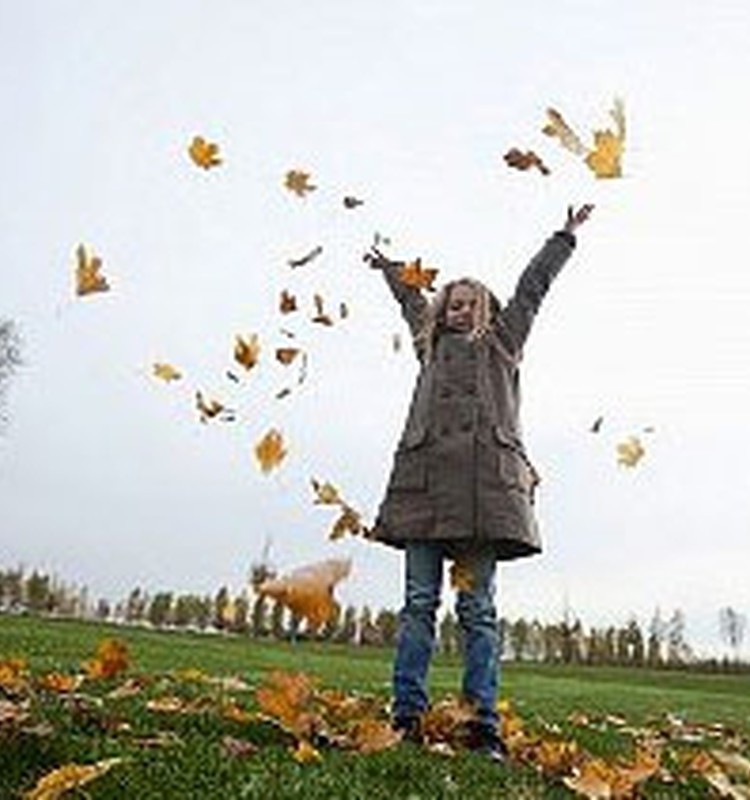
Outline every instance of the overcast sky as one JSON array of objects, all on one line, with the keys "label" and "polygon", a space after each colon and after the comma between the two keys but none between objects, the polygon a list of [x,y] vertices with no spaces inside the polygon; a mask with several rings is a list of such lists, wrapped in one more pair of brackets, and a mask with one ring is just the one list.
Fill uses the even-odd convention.
[{"label": "overcast sky", "polygon": [[[377,544],[326,541],[334,510],[313,505],[310,477],[331,481],[370,522],[384,487],[417,370],[408,346],[394,353],[392,338],[406,329],[380,277],[360,261],[377,232],[390,238],[393,257],[422,258],[443,280],[473,274],[507,298],[527,260],[564,218],[567,204],[596,203],[574,255],[550,292],[530,338],[522,371],[527,448],[542,477],[538,504],[545,554],[501,567],[501,612],[557,619],[567,607],[587,624],[623,623],[633,613],[646,625],[655,608],[686,611],[689,638],[701,647],[718,646],[718,610],[726,604],[750,614],[749,539],[750,274],[745,244],[750,208],[747,101],[750,78],[750,10],[744,0],[593,2],[420,2],[113,0],[0,0],[0,101],[4,158],[0,195],[0,314],[19,323],[27,361],[9,389],[7,426],[0,437],[0,565],[44,569],[114,600],[132,589],[214,592],[224,583],[237,592],[268,541],[272,562],[282,571],[329,556],[352,556],[353,573],[339,591],[343,602],[396,608],[401,602],[401,557]],[[623,98],[628,126],[622,179],[597,180],[580,160],[541,133],[547,106],[555,106],[588,143],[596,129],[608,127],[614,97]],[[80,298],[74,294],[75,248],[83,241],[101,257],[112,291]],[[282,430],[290,453],[279,469],[265,476],[254,461],[253,445],[271,426]],[[240,383],[228,379],[235,335],[259,334],[262,360]],[[238,410],[235,422],[200,424],[193,399],[196,388]],[[308,354],[307,378],[297,386],[298,367],[274,363],[273,349],[291,342],[279,329],[288,327]],[[186,149],[196,133],[219,144],[224,163],[207,172],[191,163]],[[536,149],[553,172],[511,171],[501,157],[512,146]],[[647,454],[633,470],[617,464],[615,445],[629,434],[641,436]],[[317,188],[303,200],[283,188],[284,174],[295,167],[309,171]],[[167,385],[150,375],[154,361],[168,361],[183,370],[183,380]],[[316,291],[336,321],[330,328],[310,321]],[[297,294],[300,310],[282,318],[276,304],[282,288]],[[297,270],[286,264],[318,244],[323,255]],[[365,200],[357,209],[342,206],[346,194]],[[603,414],[598,435],[588,429]]]}]

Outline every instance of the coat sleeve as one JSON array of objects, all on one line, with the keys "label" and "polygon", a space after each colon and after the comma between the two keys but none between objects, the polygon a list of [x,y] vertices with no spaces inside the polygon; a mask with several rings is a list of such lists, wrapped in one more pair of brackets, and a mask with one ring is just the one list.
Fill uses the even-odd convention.
[{"label": "coat sleeve", "polygon": [[512,296],[501,313],[497,333],[511,348],[513,355],[520,356],[537,312],[551,284],[569,258],[576,244],[574,235],[566,231],[558,231],[549,237],[541,249],[531,260],[521,275]]},{"label": "coat sleeve", "polygon": [[427,301],[419,289],[405,284],[399,279],[399,271],[403,265],[402,263],[384,260],[378,265],[392,294],[400,306],[402,315],[409,327],[413,338],[421,328],[425,309],[427,305]]}]

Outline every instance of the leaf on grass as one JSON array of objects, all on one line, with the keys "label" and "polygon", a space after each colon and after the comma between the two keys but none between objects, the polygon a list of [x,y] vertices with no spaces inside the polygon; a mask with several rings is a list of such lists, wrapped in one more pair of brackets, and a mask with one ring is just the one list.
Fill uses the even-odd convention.
[{"label": "leaf on grass", "polygon": [[77,262],[76,271],[76,293],[80,296],[109,291],[110,287],[107,280],[101,273],[102,262],[100,258],[89,252],[84,244],[80,244],[76,251]]},{"label": "leaf on grass", "polygon": [[318,188],[310,183],[311,175],[301,170],[294,169],[287,172],[285,176],[284,187],[301,197],[305,197],[310,192]]},{"label": "leaf on grass", "polygon": [[402,283],[411,287],[433,291],[435,290],[433,283],[438,273],[438,269],[423,267],[420,257],[411,262],[406,264],[399,269],[398,276]]},{"label": "leaf on grass", "polygon": [[15,658],[0,660],[0,688],[12,694],[19,693],[27,688],[28,681],[28,665],[25,659]]},{"label": "leaf on grass", "polygon": [[258,362],[260,351],[260,344],[257,334],[253,334],[248,338],[244,338],[237,334],[235,338],[234,355],[235,361],[248,370],[254,367]]},{"label": "leaf on grass", "polygon": [[302,739],[293,751],[292,756],[297,763],[304,764],[318,763],[323,760],[320,753],[309,741]]},{"label": "leaf on grass", "polygon": [[277,348],[275,354],[277,359],[281,364],[286,365],[291,364],[300,352],[299,348],[288,347],[286,348]]},{"label": "leaf on grass", "polygon": [[153,364],[153,372],[154,376],[168,383],[182,378],[182,373],[171,364],[164,362],[157,362]]},{"label": "leaf on grass", "polygon": [[294,312],[297,308],[296,297],[284,289],[281,293],[279,303],[279,309],[282,314],[286,314]]},{"label": "leaf on grass", "polygon": [[202,136],[196,135],[192,140],[188,149],[188,153],[192,161],[198,166],[207,170],[216,166],[220,165],[222,161],[218,154],[219,150],[217,143],[208,142]]},{"label": "leaf on grass", "polygon": [[312,706],[314,694],[314,681],[304,673],[289,673],[277,670],[269,675],[265,683],[256,690],[255,697],[261,712],[280,724],[283,728],[302,738],[310,735],[317,721],[317,715],[313,713]]},{"label": "leaf on grass", "polygon": [[71,763],[60,767],[40,778],[34,788],[24,794],[25,800],[57,800],[67,792],[84,786],[107,772],[115,765],[122,762],[123,758],[109,758],[88,765]]},{"label": "leaf on grass", "polygon": [[271,428],[255,446],[255,455],[264,474],[267,473],[280,464],[287,454],[284,444],[281,432],[276,429]]},{"label": "leaf on grass", "polygon": [[331,618],[335,612],[337,605],[334,600],[333,594],[335,586],[351,572],[351,559],[330,559],[297,569],[285,576],[265,581],[257,588],[259,595],[274,598],[293,613],[307,620],[311,629],[317,629]]},{"label": "leaf on grass", "polygon": [[37,680],[37,685],[41,688],[54,692],[63,694],[72,692],[78,689],[84,680],[85,676],[79,674],[75,675],[64,674],[59,672],[54,671],[41,675]]},{"label": "leaf on grass", "polygon": [[9,700],[0,699],[0,733],[9,729],[17,729],[29,720],[30,716],[29,709],[29,701],[24,701],[20,703],[13,702]]},{"label": "leaf on grass", "polygon": [[546,109],[547,121],[541,132],[548,136],[559,139],[562,146],[577,155],[582,156],[586,155],[588,151],[579,137],[567,123],[559,112],[553,108]]},{"label": "leaf on grass", "polygon": [[394,730],[392,726],[388,721],[369,718],[355,721],[348,731],[347,742],[353,749],[362,754],[369,754],[389,749],[401,741],[402,734]]},{"label": "leaf on grass", "polygon": [[287,263],[290,267],[295,268],[303,266],[309,263],[323,253],[323,246],[318,245],[299,258],[293,259],[289,259]]},{"label": "leaf on grass", "polygon": [[618,458],[618,463],[623,466],[632,467],[636,466],[646,452],[639,438],[635,436],[631,436],[616,446]]},{"label": "leaf on grass", "polygon": [[550,175],[550,170],[544,163],[537,153],[531,150],[523,152],[517,148],[512,148],[507,151],[503,157],[506,163],[511,167],[524,171],[528,170],[532,167],[538,169],[541,174],[546,175]]},{"label": "leaf on grass", "polygon": [[246,758],[255,754],[259,751],[259,747],[252,742],[226,735],[221,739],[221,749],[224,754],[233,758]]},{"label": "leaf on grass", "polygon": [[125,642],[116,638],[107,638],[98,643],[93,659],[84,662],[83,667],[89,679],[111,678],[127,670],[130,665],[130,656],[128,648]]}]

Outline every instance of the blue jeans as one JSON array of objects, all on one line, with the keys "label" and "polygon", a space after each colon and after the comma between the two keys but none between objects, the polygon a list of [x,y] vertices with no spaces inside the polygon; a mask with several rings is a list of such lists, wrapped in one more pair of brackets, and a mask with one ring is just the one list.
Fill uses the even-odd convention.
[{"label": "blue jeans", "polygon": [[[406,545],[406,581],[405,604],[400,613],[393,677],[394,701],[393,715],[396,720],[417,716],[428,708],[427,675],[435,644],[436,613],[440,602],[445,554],[441,544],[433,542],[413,542]],[[499,677],[499,640],[496,609],[494,604],[496,559],[491,548],[474,552],[461,560],[471,571],[473,585],[471,591],[458,591],[455,609],[463,635],[463,654],[464,666],[462,686],[463,698],[475,706],[477,721],[494,726],[498,719],[496,700]]]}]

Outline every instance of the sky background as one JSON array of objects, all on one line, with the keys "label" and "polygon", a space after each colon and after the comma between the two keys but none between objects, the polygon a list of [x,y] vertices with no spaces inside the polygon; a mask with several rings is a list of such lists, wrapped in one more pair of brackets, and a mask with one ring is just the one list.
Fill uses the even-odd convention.
[{"label": "sky background", "polygon": [[[282,572],[327,557],[351,556],[354,571],[338,592],[343,603],[397,608],[401,601],[401,555],[376,544],[326,539],[335,511],[314,505],[310,477],[330,481],[371,522],[383,491],[417,370],[409,345],[394,353],[392,337],[407,331],[381,278],[360,259],[378,232],[390,238],[394,258],[421,258],[445,280],[472,274],[507,298],[529,257],[564,220],[567,204],[596,203],[571,260],[548,295],[527,346],[522,373],[526,446],[542,477],[538,509],[545,554],[500,567],[500,613],[557,620],[567,608],[589,625],[620,624],[635,614],[645,627],[656,609],[686,612],[688,639],[700,649],[719,648],[718,610],[727,605],[750,614],[749,328],[750,280],[745,241],[750,202],[747,96],[750,80],[750,9],[743,0],[595,2],[419,2],[115,0],[0,1],[0,101],[4,158],[0,195],[0,316],[16,320],[24,339],[25,364],[11,383],[0,441],[0,565],[43,569],[116,601],[134,588],[213,593],[224,583],[237,593],[268,541],[272,563]],[[628,127],[622,179],[597,180],[580,160],[541,133],[547,106],[555,106],[587,142],[595,129],[608,127],[614,97],[623,98]],[[101,257],[112,291],[81,298],[74,294],[75,248],[83,241]],[[263,475],[253,457],[253,446],[271,426],[281,429],[290,452],[279,470]],[[262,361],[238,383],[228,380],[234,336],[259,334]],[[197,388],[238,410],[235,422],[201,424],[192,399]],[[279,328],[290,328],[308,355],[307,379],[297,387],[298,368],[274,363],[273,349],[290,343]],[[220,144],[223,165],[203,172],[188,159],[187,147],[196,133]],[[513,146],[538,151],[552,174],[511,170],[501,158]],[[630,434],[641,436],[647,453],[633,470],[617,464],[615,445]],[[309,171],[318,188],[303,200],[283,188],[284,174],[295,167]],[[150,375],[154,361],[168,361],[183,370],[183,380],[167,385]],[[310,321],[316,291],[336,318],[331,328]],[[281,289],[296,293],[301,311],[283,318],[276,307]],[[298,270],[286,263],[320,244],[324,254]],[[356,210],[343,208],[345,194],[365,200]],[[341,300],[350,308],[346,320],[335,314]],[[279,401],[274,394],[288,384],[294,391]],[[598,435],[589,427],[603,414]]]}]

